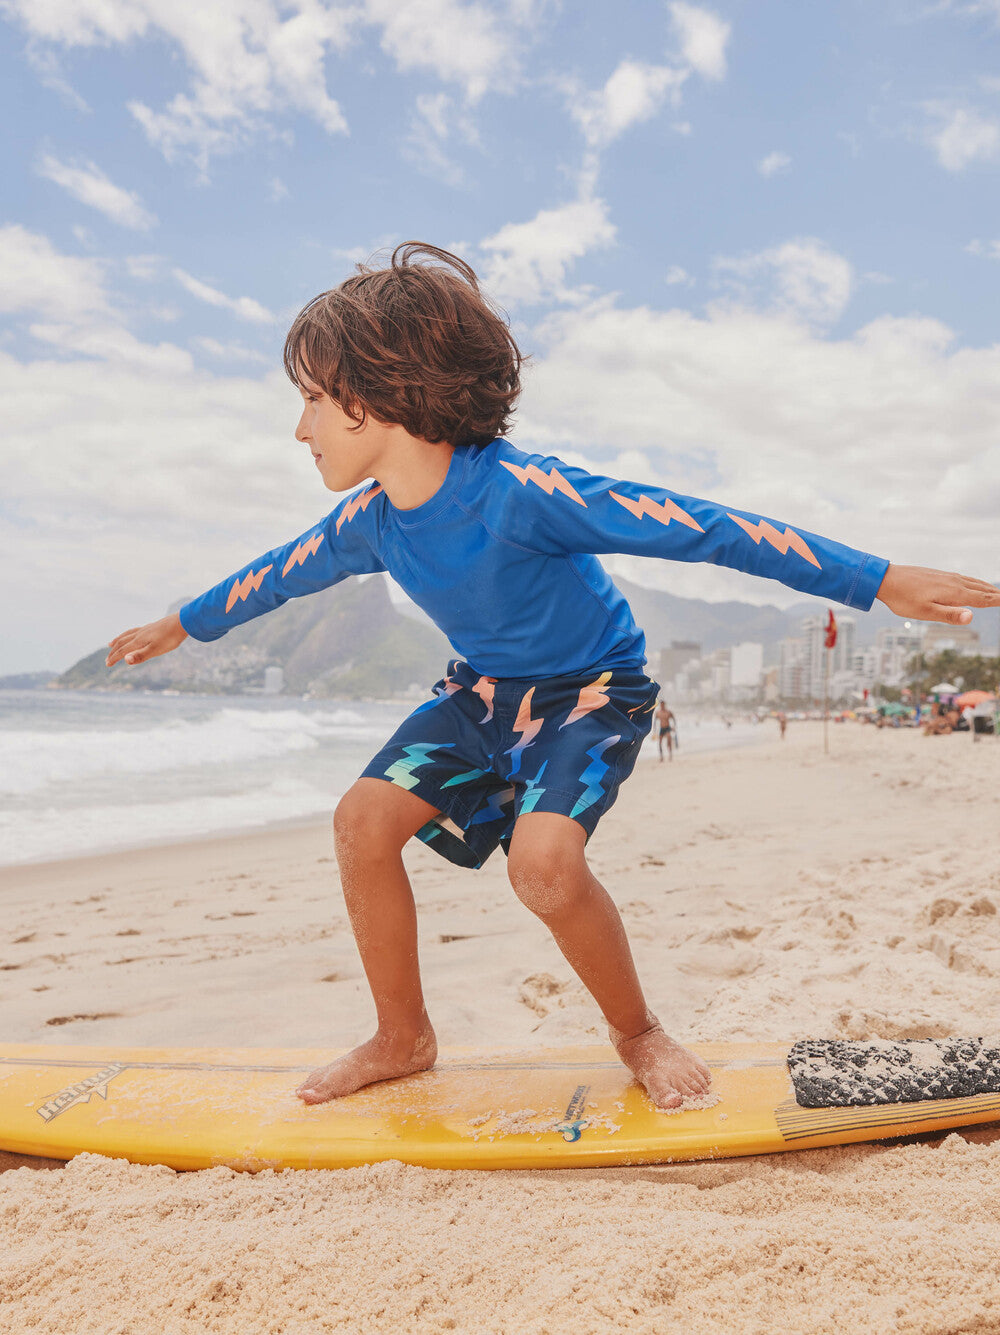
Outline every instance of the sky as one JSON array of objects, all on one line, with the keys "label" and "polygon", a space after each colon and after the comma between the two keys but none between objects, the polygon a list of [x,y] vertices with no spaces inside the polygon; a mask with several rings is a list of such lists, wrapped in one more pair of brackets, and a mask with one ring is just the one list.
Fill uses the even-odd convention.
[{"label": "sky", "polygon": [[[414,238],[460,252],[476,269],[531,358],[512,440],[522,448],[775,518],[895,560],[1000,579],[996,521],[1000,502],[1000,0],[724,0],[710,5],[664,0],[70,0],[0,0],[0,103],[8,133],[0,146],[0,557],[4,564],[0,672],[59,669],[313,525],[334,503],[294,433],[300,401],[279,365],[284,333],[298,309],[380,249]],[[727,570],[617,558],[608,563],[621,574],[684,596],[792,604],[798,594]]]}]

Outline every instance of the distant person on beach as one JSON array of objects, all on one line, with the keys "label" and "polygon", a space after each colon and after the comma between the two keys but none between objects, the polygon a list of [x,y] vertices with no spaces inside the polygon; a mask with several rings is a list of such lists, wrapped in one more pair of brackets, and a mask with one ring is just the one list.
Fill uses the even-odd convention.
[{"label": "distant person on beach", "polygon": [[[378,1030],[368,1041],[309,1075],[295,1091],[306,1104],[323,1103],[375,1082],[429,1069],[438,1045],[425,1005],[418,962],[416,912],[401,850],[414,835],[453,863],[476,869],[501,846],[515,895],[541,919],[603,1013],[615,1051],[660,1108],[707,1094],[711,1078],[705,1062],[669,1037],[647,1005],[618,909],[586,863],[585,845],[635,764],[659,691],[645,673],[645,641],[626,601],[596,557],[614,552],[720,565],[775,579],[800,592],[868,611],[876,597],[900,616],[967,624],[973,607],[1000,606],[1000,593],[982,580],[900,565],[771,519],[652,485],[598,476],[554,458],[523,451],[505,440],[520,389],[521,352],[466,262],[433,246],[407,241],[383,268],[366,266],[304,307],[287,334],[283,363],[303,402],[295,437],[308,448],[327,489],[352,492],[298,538],[261,555],[176,612],[113,638],[106,663],[138,664],[174,649],[187,637],[211,642],[244,622],[351,576],[387,571],[447,635],[457,654],[427,700],[398,729],[336,806],[334,837],[347,909],[374,1001]],[[227,513],[238,505],[238,493],[218,498]]]},{"label": "distant person on beach", "polygon": [[787,729],[787,715],[783,712],[779,712],[777,718],[780,738],[784,740]]},{"label": "distant person on beach", "polygon": [[676,718],[661,697],[658,703],[654,719],[657,726],[657,736],[659,760],[662,764],[664,740],[666,743],[669,759],[672,763],[674,747],[677,743]]}]

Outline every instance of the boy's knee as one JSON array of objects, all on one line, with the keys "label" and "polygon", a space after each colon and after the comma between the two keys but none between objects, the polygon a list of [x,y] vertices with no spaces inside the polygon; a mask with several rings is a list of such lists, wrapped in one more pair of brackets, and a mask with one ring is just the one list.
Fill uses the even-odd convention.
[{"label": "boy's knee", "polygon": [[511,885],[519,900],[540,918],[557,917],[571,911],[587,896],[587,869],[581,858],[559,845],[545,845],[521,851],[512,850],[508,860],[508,874]]},{"label": "boy's knee", "polygon": [[398,851],[406,841],[410,832],[403,833],[394,818],[389,802],[381,801],[378,790],[371,791],[355,783],[340,800],[335,808],[333,820],[334,837],[339,859],[364,853],[375,855],[381,852]]}]

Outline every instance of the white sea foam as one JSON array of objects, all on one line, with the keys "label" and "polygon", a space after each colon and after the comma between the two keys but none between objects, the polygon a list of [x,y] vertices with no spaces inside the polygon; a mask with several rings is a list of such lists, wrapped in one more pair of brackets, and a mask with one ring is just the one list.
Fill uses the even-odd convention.
[{"label": "white sea foam", "polygon": [[115,775],[146,775],[216,766],[231,770],[247,763],[315,749],[325,741],[362,741],[373,737],[372,725],[350,708],[311,713],[294,709],[257,710],[224,708],[201,719],[173,719],[143,727],[54,730],[0,729],[0,796],[39,793],[51,785]]},{"label": "white sea foam", "polygon": [[114,803],[55,808],[43,807],[17,812],[0,811],[0,864],[17,864],[97,852],[102,850],[159,843],[214,833],[234,832],[284,820],[307,818],[331,811],[338,795],[293,779],[281,778],[250,792],[196,796],[156,802]]}]

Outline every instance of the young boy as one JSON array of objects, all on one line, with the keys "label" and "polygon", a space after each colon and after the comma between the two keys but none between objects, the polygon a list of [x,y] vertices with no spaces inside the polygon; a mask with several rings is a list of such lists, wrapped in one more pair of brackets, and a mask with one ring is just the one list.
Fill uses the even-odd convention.
[{"label": "young boy", "polygon": [[890,563],[771,520],[650,486],[593,476],[552,458],[524,454],[503,438],[519,391],[521,355],[506,325],[485,299],[468,264],[436,247],[410,242],[395,249],[388,269],[367,268],[311,302],[294,321],[285,345],[285,367],[305,402],[295,437],[309,446],[325,486],[336,492],[358,487],[305,535],[264,555],[172,615],[114,638],[106,662],[136,664],[176,648],[188,634],[204,642],[287,601],[365,572],[387,571],[442,629],[458,654],[426,703],[406,720],[338,804],[334,820],[336,850],[347,908],[377,1011],[376,1036],[308,1077],[296,1092],[308,1104],[340,1097],[370,1083],[431,1068],[438,1050],[421,989],[414,902],[400,853],[413,834],[459,865],[478,868],[499,844],[505,849],[513,891],[545,924],[602,1011],[618,1054],[658,1107],[670,1108],[707,1094],[711,1078],[703,1061],[667,1036],[647,1006],[617,908],[587,866],[584,845],[635,763],[659,690],[644,674],[644,636],[596,555],[617,552],[721,564],[779,580],[796,589],[867,611],[876,596],[901,616],[966,624],[973,614],[961,605],[998,606],[1000,594],[983,581]]}]

